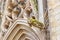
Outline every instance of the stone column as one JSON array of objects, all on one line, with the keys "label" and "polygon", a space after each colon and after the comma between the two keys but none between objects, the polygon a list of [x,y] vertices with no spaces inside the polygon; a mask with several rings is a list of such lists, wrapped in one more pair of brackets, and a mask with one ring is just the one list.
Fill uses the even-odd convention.
[{"label": "stone column", "polygon": [[44,13],[43,8],[43,0],[38,0],[38,4],[39,16],[39,21],[43,22],[44,24],[44,20],[43,13]]},{"label": "stone column", "polygon": [[48,8],[49,18],[50,22],[49,20],[50,30],[50,39],[53,40],[60,40],[60,0],[47,0],[48,4]]}]

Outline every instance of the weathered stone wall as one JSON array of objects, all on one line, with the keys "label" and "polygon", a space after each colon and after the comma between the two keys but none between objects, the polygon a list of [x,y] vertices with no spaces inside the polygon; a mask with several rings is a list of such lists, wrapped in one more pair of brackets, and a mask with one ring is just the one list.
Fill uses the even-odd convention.
[{"label": "weathered stone wall", "polygon": [[48,2],[48,8],[49,18],[50,22],[49,20],[50,24],[49,22],[50,26],[50,39],[53,40],[60,40],[60,0],[47,0]]}]

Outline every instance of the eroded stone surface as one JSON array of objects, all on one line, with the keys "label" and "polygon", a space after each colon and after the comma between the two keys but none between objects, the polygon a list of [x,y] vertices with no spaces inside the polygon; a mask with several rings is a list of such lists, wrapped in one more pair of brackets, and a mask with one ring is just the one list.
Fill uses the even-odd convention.
[{"label": "eroded stone surface", "polygon": [[49,16],[50,23],[51,31],[50,29],[51,40],[60,40],[60,37],[59,39],[60,35],[59,33],[60,33],[59,29],[60,31],[60,0],[48,0],[48,4]]}]

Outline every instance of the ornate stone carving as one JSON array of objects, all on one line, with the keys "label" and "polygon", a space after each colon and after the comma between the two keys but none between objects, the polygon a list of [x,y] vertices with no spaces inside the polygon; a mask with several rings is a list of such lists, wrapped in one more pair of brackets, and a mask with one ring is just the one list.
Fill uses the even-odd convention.
[{"label": "ornate stone carving", "polygon": [[[45,35],[44,31],[42,29],[42,32],[39,28],[35,27],[30,27],[28,23],[27,24],[27,20],[23,19],[19,20],[16,20],[13,24],[9,29],[5,36],[4,36],[3,40],[28,40],[26,39],[31,40],[45,40]],[[42,36],[43,34],[44,36],[44,37]],[[24,22],[23,23],[23,21],[24,21]]]},{"label": "ornate stone carving", "polygon": [[[43,24],[36,20],[37,19],[36,16],[35,16],[36,14],[34,15],[35,11],[36,11],[36,13],[37,13],[38,10],[36,11],[36,7],[34,6],[35,7],[35,10],[34,9],[33,6],[32,6],[33,4],[30,2],[30,0],[6,0],[6,3],[9,3],[5,5],[6,8],[5,7],[4,14],[2,18],[2,24],[1,25],[2,32],[3,34],[2,35],[3,35],[3,37],[2,40],[44,40],[45,39],[45,33],[42,33],[42,32],[44,32],[44,30],[42,30],[40,28],[45,29],[43,28]],[[42,35],[44,35],[44,37],[42,36],[40,37],[40,34]],[[34,16],[35,17],[35,19],[31,17]],[[33,21],[30,24],[29,21]],[[29,25],[32,24],[32,27]],[[32,20],[29,19],[32,18]],[[36,23],[36,25],[34,25]],[[33,15],[32,14],[33,14]],[[40,24],[41,24],[41,25]],[[38,33],[37,32],[38,32]],[[40,33],[41,32],[41,33]]]}]

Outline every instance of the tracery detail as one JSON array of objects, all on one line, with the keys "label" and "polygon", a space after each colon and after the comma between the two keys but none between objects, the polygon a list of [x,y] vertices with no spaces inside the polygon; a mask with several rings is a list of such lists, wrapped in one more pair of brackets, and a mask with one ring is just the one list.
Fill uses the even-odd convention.
[{"label": "tracery detail", "polygon": [[[32,0],[6,0],[5,9],[4,9],[4,15],[2,16],[2,23],[1,24],[2,33],[3,33],[4,38],[5,38],[5,33],[7,35],[6,33],[8,33],[9,34],[8,30],[10,29],[11,30],[11,33],[14,29],[13,27],[14,27],[14,25],[19,25],[16,23],[16,20],[17,22],[19,21],[19,24],[25,25],[25,26],[28,26],[26,25],[26,22],[30,28],[31,29],[34,31],[33,26],[39,29],[39,32],[41,29],[44,29],[44,26],[43,23],[40,22],[37,20],[37,14],[38,14],[38,5],[37,4],[39,4],[37,3],[37,0],[33,0],[33,1]],[[6,40],[8,40],[8,38],[6,38]],[[23,27],[22,29],[26,27]],[[2,39],[5,40],[5,39]],[[25,24],[24,24],[25,23]],[[13,27],[12,26],[13,26]],[[11,28],[12,27],[12,28]],[[11,29],[10,28],[11,28]],[[28,29],[28,28],[27,28]],[[9,35],[8,35],[9,36]],[[26,39],[27,40],[27,39]],[[36,39],[37,40],[37,39]],[[39,39],[40,40],[40,39]]]}]

